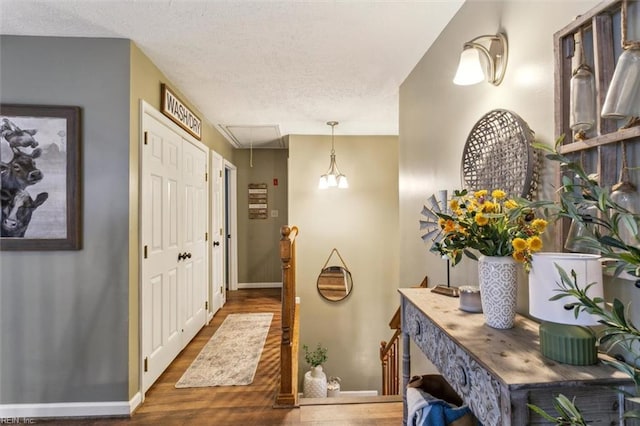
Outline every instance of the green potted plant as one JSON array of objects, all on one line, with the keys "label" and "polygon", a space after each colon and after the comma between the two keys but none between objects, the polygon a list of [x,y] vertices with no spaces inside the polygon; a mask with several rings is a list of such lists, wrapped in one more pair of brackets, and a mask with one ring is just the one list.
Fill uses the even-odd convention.
[{"label": "green potted plant", "polygon": [[[611,347],[618,345],[622,346],[631,353],[632,358],[629,363],[614,359],[603,362],[616,368],[629,376],[635,384],[635,394],[626,394],[627,400],[637,405],[640,403],[640,370],[637,366],[640,359],[638,351],[640,347],[640,331],[627,316],[624,305],[619,299],[614,299],[612,308],[609,310],[602,307],[603,300],[587,296],[588,285],[584,288],[580,288],[577,283],[577,277],[575,271],[570,271],[571,279],[567,272],[557,267],[561,277],[557,296],[551,299],[555,300],[570,296],[578,300],[572,305],[576,315],[583,311],[590,314],[596,315],[600,318],[599,322],[604,326],[599,335],[600,344],[610,343]],[[534,405],[528,404],[529,408],[546,419],[552,421],[557,425],[570,426],[585,426],[587,423],[575,402],[575,398],[571,401],[564,395],[560,394],[555,398],[554,406],[558,415],[554,416]],[[640,409],[632,409],[624,412],[624,418],[633,418],[640,419]]]},{"label": "green potted plant", "polygon": [[[604,257],[613,261],[612,268],[616,275],[626,272],[640,281],[640,241],[638,237],[640,226],[640,213],[630,211],[616,202],[612,199],[610,189],[602,187],[586,173],[581,165],[558,151],[565,136],[560,136],[553,148],[547,145],[536,143],[534,147],[545,152],[548,159],[560,162],[563,171],[568,172],[573,176],[564,175],[561,183],[559,205],[549,202],[545,205],[557,208],[557,216],[568,218],[580,224],[586,232],[579,237],[581,246],[599,253]],[[627,241],[621,236],[625,231],[629,231],[636,236],[636,240],[631,242]],[[584,212],[597,210],[597,215],[589,214]]]},{"label": "green potted plant", "polygon": [[303,345],[303,350],[305,354],[305,360],[307,364],[311,367],[315,367],[320,366],[327,361],[327,348],[322,347],[319,342],[315,350],[311,351],[307,345]]},{"label": "green potted plant", "polygon": [[[625,230],[630,232],[637,237],[640,226],[640,214],[628,210],[614,201],[609,190],[600,186],[583,170],[582,166],[559,152],[563,137],[557,140],[554,148],[540,144],[535,144],[536,148],[545,151],[548,159],[560,162],[563,170],[573,172],[573,178],[563,177],[557,216],[566,217],[580,224],[588,232],[580,237],[582,245],[599,253],[613,262],[612,268],[615,276],[625,273],[635,278],[635,286],[640,288],[640,241],[630,242],[621,237]],[[573,307],[576,314],[583,311],[598,316],[603,327],[599,334],[599,343],[607,343],[612,347],[618,345],[624,347],[631,355],[631,361],[614,360],[604,361],[628,375],[635,385],[635,394],[626,395],[628,401],[640,405],[640,331],[630,318],[623,303],[615,298],[610,309],[603,306],[603,300],[597,298],[593,299],[587,296],[587,288],[578,288],[575,271],[568,272],[558,268],[561,278],[558,288],[558,293],[552,300],[571,296],[578,300]],[[529,405],[531,410],[558,425],[583,425],[587,424],[578,407],[580,401],[570,400],[560,393],[555,399],[554,405],[558,415],[554,416],[533,405]],[[633,409],[625,412],[623,417],[640,419],[640,409]],[[598,211],[597,216],[585,214],[589,207]]]},{"label": "green potted plant", "polygon": [[[540,236],[546,229],[547,223],[545,219],[535,217],[534,206],[530,201],[513,199],[504,191],[500,189],[487,190],[483,189],[470,193],[466,190],[455,191],[454,196],[450,201],[446,212],[436,212],[441,232],[440,238],[434,241],[431,251],[449,258],[453,266],[459,263],[464,255],[478,261],[479,286],[482,309],[486,324],[493,328],[504,329],[514,327],[517,301],[517,262],[523,263],[526,270],[529,270],[532,254],[542,249],[542,240]],[[474,250],[482,254],[479,258],[470,250]]]},{"label": "green potted plant", "polygon": [[327,352],[329,351],[318,342],[316,349],[310,350],[306,344],[302,346],[305,356],[305,361],[310,366],[310,370],[304,374],[303,389],[303,394],[305,398],[323,398],[327,397],[327,379],[322,366],[327,360]]}]

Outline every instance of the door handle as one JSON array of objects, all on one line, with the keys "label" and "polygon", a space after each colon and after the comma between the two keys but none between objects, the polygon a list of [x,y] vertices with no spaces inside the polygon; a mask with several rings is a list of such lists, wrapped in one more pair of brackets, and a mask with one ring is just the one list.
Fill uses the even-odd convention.
[{"label": "door handle", "polygon": [[178,254],[178,261],[184,260],[192,257],[192,254],[188,252],[186,252],[184,253]]},{"label": "door handle", "polygon": [[219,246],[220,244],[220,242],[218,241],[214,241],[213,244],[213,246]]}]

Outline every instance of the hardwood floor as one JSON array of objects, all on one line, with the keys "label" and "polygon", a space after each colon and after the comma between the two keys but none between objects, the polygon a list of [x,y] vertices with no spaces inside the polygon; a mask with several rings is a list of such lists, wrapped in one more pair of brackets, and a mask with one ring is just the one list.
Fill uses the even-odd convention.
[{"label": "hardwood floor", "polygon": [[[402,402],[303,406],[299,408],[285,409],[272,408],[279,384],[279,355],[281,314],[279,289],[256,289],[229,292],[226,304],[179,355],[147,393],[145,401],[129,419],[111,418],[37,421],[43,423],[65,425],[163,425],[321,425],[400,425],[402,420]],[[247,386],[235,386],[177,389],[174,386],[202,348],[209,340],[229,313],[272,312],[274,316],[253,383]]]}]

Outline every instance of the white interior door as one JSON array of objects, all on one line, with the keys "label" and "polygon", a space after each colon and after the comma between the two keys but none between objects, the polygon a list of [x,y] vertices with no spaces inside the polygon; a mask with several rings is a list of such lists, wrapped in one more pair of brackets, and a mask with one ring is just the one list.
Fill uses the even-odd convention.
[{"label": "white interior door", "polygon": [[179,293],[184,296],[184,302],[180,304],[184,308],[183,323],[183,347],[197,334],[205,323],[206,319],[207,283],[207,244],[206,240],[208,211],[206,179],[207,173],[207,153],[185,140],[183,144],[182,155],[182,174],[183,190],[182,194],[184,211],[183,220],[180,225],[182,237],[182,266],[184,270],[184,284],[183,291]]},{"label": "white interior door", "polygon": [[141,379],[143,395],[178,354],[206,323],[206,303],[208,299],[209,259],[207,244],[209,194],[208,183],[206,179],[208,166],[208,148],[189,137],[155,109],[142,102],[142,124],[144,140],[141,146],[140,228],[141,248],[140,252],[141,290],[140,296],[141,322]]},{"label": "white interior door", "polygon": [[222,307],[226,301],[225,280],[224,246],[226,238],[224,229],[225,217],[224,176],[224,158],[217,153],[211,150],[211,161],[212,177],[211,188],[212,192],[211,203],[211,231],[212,235],[211,242],[211,274],[212,314]]},{"label": "white interior door", "polygon": [[142,328],[142,350],[144,355],[143,378],[143,391],[147,390],[179,352],[182,348],[179,291],[182,272],[177,261],[180,248],[179,234],[180,210],[181,201],[178,197],[181,175],[181,165],[182,139],[154,118],[145,119],[146,143],[143,148],[142,165],[144,172],[141,190],[141,236],[144,243],[141,262]]}]

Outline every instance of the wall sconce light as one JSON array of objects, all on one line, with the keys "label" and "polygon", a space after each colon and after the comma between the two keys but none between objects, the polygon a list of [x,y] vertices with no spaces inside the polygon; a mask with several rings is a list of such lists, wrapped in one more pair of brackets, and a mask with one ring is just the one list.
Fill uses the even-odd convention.
[{"label": "wall sconce light", "polygon": [[[453,80],[454,84],[459,85],[470,85],[478,83],[485,80],[494,85],[499,85],[503,80],[507,63],[508,55],[508,45],[506,37],[502,32],[495,35],[483,35],[475,38],[464,44],[456,74]],[[482,44],[483,43],[488,44],[488,47]]]},{"label": "wall sconce light", "polygon": [[336,187],[342,189],[348,188],[348,184],[347,177],[339,171],[335,160],[334,137],[334,127],[339,124],[337,121],[330,121],[325,124],[331,126],[332,132],[331,138],[332,146],[330,157],[330,164],[329,168],[325,174],[321,175],[318,187],[320,189],[326,189],[332,187]]}]

